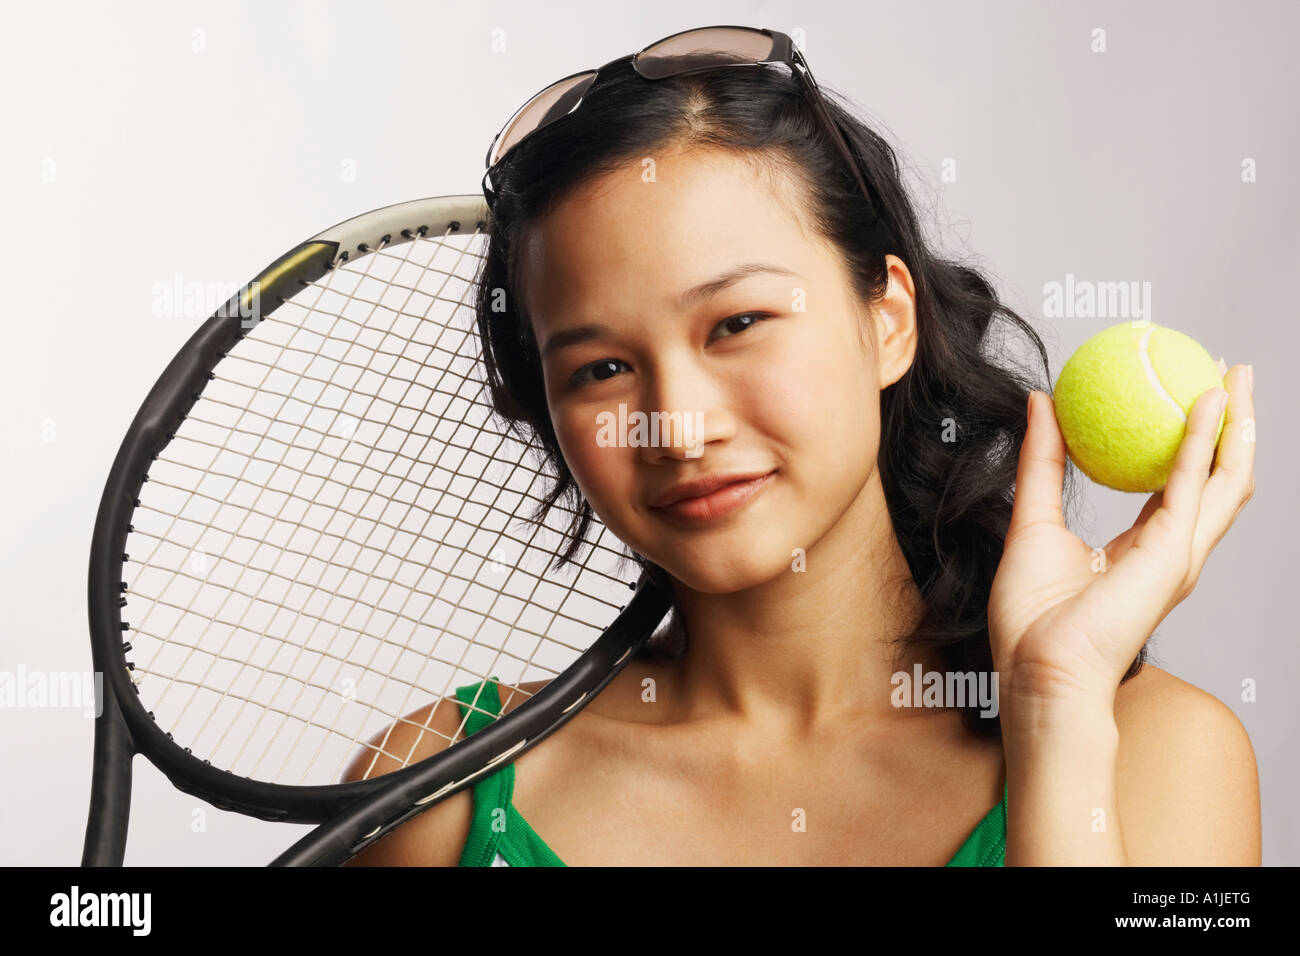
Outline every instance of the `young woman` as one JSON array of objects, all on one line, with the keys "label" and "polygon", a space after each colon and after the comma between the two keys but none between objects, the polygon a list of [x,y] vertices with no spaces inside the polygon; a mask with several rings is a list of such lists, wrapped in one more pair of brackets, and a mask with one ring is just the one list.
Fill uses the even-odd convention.
[{"label": "young woman", "polygon": [[[1216,388],[1196,403],[1170,484],[1146,503],[1133,526],[1098,553],[1064,526],[1065,449],[1049,394],[1047,353],[1032,328],[1004,306],[977,270],[941,258],[926,244],[888,143],[813,86],[786,36],[735,28],[648,51],[769,44],[725,66],[705,59],[614,61],[539,121],[536,113],[498,140],[491,177],[492,237],[477,308],[497,409],[534,430],[560,478],[550,501],[569,496],[608,526],[675,597],[673,624],[564,728],[502,770],[437,805],[360,855],[356,863],[476,865],[761,864],[1259,864],[1258,780],[1250,742],[1233,712],[1213,697],[1145,662],[1145,640],[1194,585],[1208,555],[1253,492],[1253,444],[1242,437],[1253,410],[1247,366],[1227,372],[1228,420],[1215,458]],[[701,415],[696,441],[649,446],[598,441],[602,414],[620,407]],[[491,719],[466,708],[511,710],[543,683],[506,688],[486,681],[407,717],[452,737]],[[919,673],[998,675],[998,703],[916,707],[899,683]],[[1043,365],[1039,376],[994,362],[1007,345],[994,320],[1025,337]],[[572,528],[575,555],[586,525]]]}]

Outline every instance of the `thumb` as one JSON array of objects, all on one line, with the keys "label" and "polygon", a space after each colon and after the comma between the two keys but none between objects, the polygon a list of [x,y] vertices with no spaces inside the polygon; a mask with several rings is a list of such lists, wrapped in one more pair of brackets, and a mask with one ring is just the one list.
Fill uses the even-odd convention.
[{"label": "thumb", "polygon": [[1066,455],[1066,447],[1055,416],[1054,403],[1048,394],[1031,390],[1027,408],[1028,420],[1026,434],[1020,451],[1012,516],[1007,536],[1039,522],[1064,527],[1062,500]]}]

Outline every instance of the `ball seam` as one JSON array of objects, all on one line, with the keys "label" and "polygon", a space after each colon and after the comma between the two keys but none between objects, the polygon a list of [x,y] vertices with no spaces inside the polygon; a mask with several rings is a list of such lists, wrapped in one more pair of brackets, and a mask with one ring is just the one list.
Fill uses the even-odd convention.
[{"label": "ball seam", "polygon": [[1153,325],[1146,330],[1139,343],[1139,353],[1146,376],[1157,394],[1171,406],[1185,425],[1187,421],[1187,416],[1184,410],[1169,392],[1165,389],[1153,365],[1148,349],[1149,340],[1157,328]]}]

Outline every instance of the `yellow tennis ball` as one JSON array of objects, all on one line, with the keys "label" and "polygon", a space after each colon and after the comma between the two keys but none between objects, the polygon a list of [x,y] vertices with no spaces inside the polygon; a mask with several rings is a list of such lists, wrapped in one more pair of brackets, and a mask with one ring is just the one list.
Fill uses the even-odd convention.
[{"label": "yellow tennis ball", "polygon": [[[1080,345],[1061,370],[1053,396],[1057,419],[1071,458],[1085,475],[1104,486],[1127,492],[1155,492],[1165,487],[1184,434],[1189,412],[1200,394],[1224,384],[1218,364],[1198,342],[1181,332],[1143,321],[1127,321],[1099,332]],[[1221,414],[1216,439],[1222,434],[1225,416]]]}]

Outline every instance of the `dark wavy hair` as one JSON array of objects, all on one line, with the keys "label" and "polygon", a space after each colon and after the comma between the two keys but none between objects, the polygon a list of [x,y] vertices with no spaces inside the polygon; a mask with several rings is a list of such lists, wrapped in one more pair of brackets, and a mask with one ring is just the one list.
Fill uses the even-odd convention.
[{"label": "dark wavy hair", "polygon": [[[894,646],[937,648],[947,672],[992,672],[986,605],[1009,525],[1030,388],[1050,392],[1048,353],[1034,329],[1000,301],[986,278],[974,268],[940,257],[927,245],[903,182],[894,150],[880,135],[850,113],[835,92],[821,87],[828,109],[858,158],[872,194],[870,205],[788,69],[777,66],[717,70],[653,81],[642,78],[626,62],[603,73],[576,111],[547,125],[520,143],[494,171],[495,196],[485,260],[478,278],[476,310],[491,401],[512,429],[539,448],[555,481],[535,515],[539,518],[563,499],[573,514],[560,564],[573,562],[589,530],[593,514],[563,459],[549,414],[540,358],[521,295],[521,242],[528,228],[594,176],[639,165],[641,157],[690,147],[721,150],[748,160],[779,184],[791,186],[811,227],[828,239],[846,264],[861,303],[877,303],[887,286],[886,254],[895,254],[908,265],[915,287],[918,341],[913,364],[901,378],[881,392],[881,438],[878,467],[893,527],[925,606],[921,621]],[[993,334],[997,318],[1029,340],[1043,369],[1011,367],[991,360],[985,347],[1006,359],[1005,342]],[[687,642],[676,605],[669,621],[642,650],[642,656],[681,656]],[[981,716],[979,703],[969,702],[962,712],[964,726],[979,736],[1000,736],[999,719]],[[643,572],[673,594],[665,570],[635,554]],[[1123,678],[1135,676],[1146,658],[1145,645]],[[1067,469],[1067,487],[1074,486],[1073,466]]]}]

